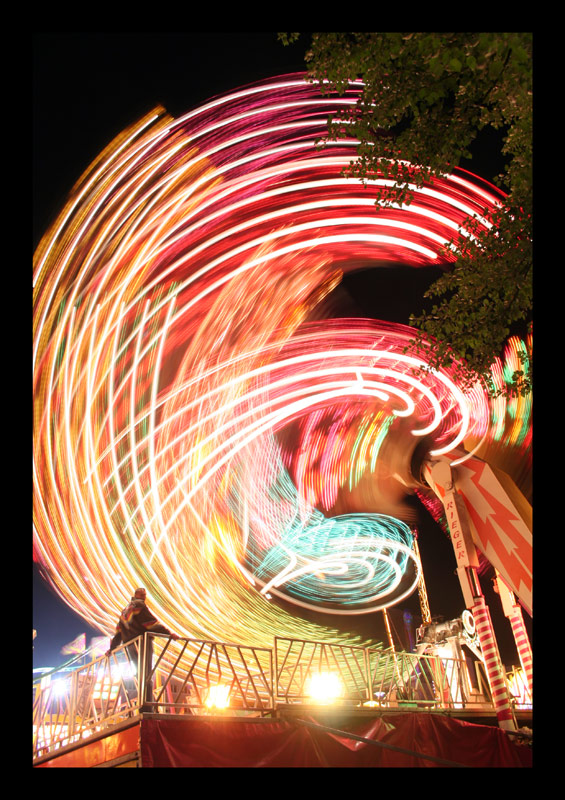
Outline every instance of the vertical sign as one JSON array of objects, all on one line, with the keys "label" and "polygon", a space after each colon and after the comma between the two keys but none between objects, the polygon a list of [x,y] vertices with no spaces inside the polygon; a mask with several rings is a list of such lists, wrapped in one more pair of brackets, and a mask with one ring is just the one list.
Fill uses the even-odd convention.
[{"label": "vertical sign", "polygon": [[478,559],[466,517],[466,509],[464,503],[455,490],[451,468],[449,463],[440,461],[429,465],[426,470],[426,478],[437,495],[441,500],[444,508],[458,568],[463,567],[479,567]]}]

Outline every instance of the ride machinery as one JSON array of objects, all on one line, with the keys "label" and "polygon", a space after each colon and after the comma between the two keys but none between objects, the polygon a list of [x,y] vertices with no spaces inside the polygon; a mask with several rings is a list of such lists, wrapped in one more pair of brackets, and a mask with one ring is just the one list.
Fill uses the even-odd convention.
[{"label": "ride machinery", "polygon": [[[396,448],[395,477],[407,486],[430,489],[441,502],[455,557],[456,570],[467,612],[462,616],[462,630],[455,631],[456,637],[479,646],[477,654],[484,663],[500,727],[512,730],[516,727],[512,704],[489,610],[479,581],[480,553],[494,569],[496,590],[500,597],[505,616],[509,619],[530,696],[532,692],[532,652],[522,612],[522,606],[532,617],[532,542],[531,507],[510,476],[463,449],[450,452],[449,456],[412,461],[414,453],[405,439],[405,447]],[[433,641],[434,637],[427,636],[424,625],[420,632],[421,643],[415,652],[435,652],[424,640]],[[445,641],[453,631],[442,631],[439,639]]]},{"label": "ride machinery", "polygon": [[[320,148],[330,113],[357,104],[360,87],[354,81],[342,95],[324,94],[298,74],[248,86],[174,119],[160,107],[116,137],[78,181],[62,211],[36,249],[34,280],[34,558],[59,595],[94,627],[109,635],[135,587],[145,585],[155,616],[181,636],[270,647],[273,636],[356,645],[363,638],[347,632],[347,619],[384,610],[416,591],[422,572],[406,497],[412,494],[448,525],[465,604],[475,620],[501,727],[513,723],[491,619],[477,578],[481,558],[491,563],[529,680],[532,660],[520,608],[532,615],[531,525],[525,487],[530,472],[530,410],[524,399],[491,399],[482,384],[461,388],[455,367],[436,370],[410,348],[415,332],[403,324],[343,315],[340,291],[345,277],[370,267],[376,300],[384,291],[379,281],[400,265],[411,274],[432,266],[446,271],[454,263],[453,243],[479,226],[490,228],[489,213],[504,201],[494,186],[460,169],[414,189],[410,205],[378,205],[377,190],[388,184],[384,175],[364,184],[343,174],[358,143],[347,135]],[[492,372],[501,388],[525,343],[513,339]]]}]

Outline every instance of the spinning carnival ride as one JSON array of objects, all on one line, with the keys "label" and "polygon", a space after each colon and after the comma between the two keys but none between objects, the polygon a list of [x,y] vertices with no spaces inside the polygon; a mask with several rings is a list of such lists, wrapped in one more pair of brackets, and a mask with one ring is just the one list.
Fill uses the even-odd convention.
[{"label": "spinning carnival ride", "polygon": [[[61,597],[95,627],[109,633],[136,585],[146,586],[156,615],[171,629],[188,636],[269,646],[274,635],[356,643],[360,639],[303,618],[301,609],[364,615],[397,603],[417,588],[421,569],[403,498],[410,491],[447,518],[453,538],[451,509],[458,506],[464,557],[456,550],[466,605],[477,610],[475,547],[493,564],[509,589],[531,614],[531,537],[518,495],[476,452],[508,459],[522,470],[529,457],[529,412],[492,404],[480,385],[462,392],[450,371],[419,371],[424,363],[404,349],[414,333],[404,326],[372,320],[322,318],[324,305],[346,272],[401,263],[417,268],[450,262],[449,241],[468,234],[459,228],[470,215],[480,217],[501,200],[495,188],[462,171],[417,190],[411,205],[375,210],[375,186],[344,178],[341,171],[355,155],[355,140],[341,140],[318,149],[330,112],[357,99],[355,83],[343,97],[324,97],[300,76],[288,76],[241,89],[174,120],[160,107],[117,137],[81,177],[61,214],[37,248],[34,281],[34,557]],[[462,519],[461,501],[466,505],[472,526]],[[496,507],[485,512],[485,490]],[[508,359],[520,344],[511,342]]]}]

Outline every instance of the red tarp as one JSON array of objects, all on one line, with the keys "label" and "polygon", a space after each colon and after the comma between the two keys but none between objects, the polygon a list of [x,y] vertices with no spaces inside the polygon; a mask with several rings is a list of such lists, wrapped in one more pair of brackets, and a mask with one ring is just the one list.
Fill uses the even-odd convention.
[{"label": "red tarp", "polygon": [[[296,720],[275,721],[256,719],[205,720],[199,719],[183,721],[144,719],[141,724],[141,749],[142,767],[432,767],[463,765],[469,767],[532,767],[532,751],[528,746],[513,744],[501,729],[437,716],[408,713],[352,722],[340,727],[349,733],[422,755],[414,756],[338,735],[319,723],[309,719],[307,727]],[[422,756],[431,756],[439,760],[430,760]]]}]

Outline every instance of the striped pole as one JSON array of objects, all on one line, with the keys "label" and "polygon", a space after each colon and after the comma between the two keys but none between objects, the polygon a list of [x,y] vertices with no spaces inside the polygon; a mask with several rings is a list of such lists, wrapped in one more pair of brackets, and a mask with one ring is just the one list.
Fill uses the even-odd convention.
[{"label": "striped pole", "polygon": [[532,651],[521,608],[516,601],[514,594],[508,587],[497,571],[494,583],[495,589],[500,597],[505,616],[509,619],[512,629],[522,669],[526,678],[528,688],[531,698],[533,698],[533,662]]},{"label": "striped pole", "polygon": [[515,610],[509,618],[512,627],[521,665],[526,678],[528,689],[530,694],[530,698],[533,698],[533,664],[532,651],[530,643],[520,607],[515,605]]},{"label": "striped pole", "polygon": [[477,569],[479,565],[478,556],[470,528],[465,504],[458,494],[454,475],[448,461],[424,462],[423,473],[428,484],[442,501],[457,563],[456,571],[460,582],[466,607],[472,611],[475,622],[476,634],[481,647],[499,726],[504,729],[517,730],[517,726],[512,709],[510,695],[506,682],[505,670],[502,664],[489,611],[479,582]]},{"label": "striped pole", "polygon": [[518,730],[512,709],[511,702],[504,671],[497,645],[489,611],[483,595],[474,598],[474,604],[472,610],[473,616],[475,620],[476,632],[481,646],[493,699],[495,710],[500,728],[510,730]]}]

